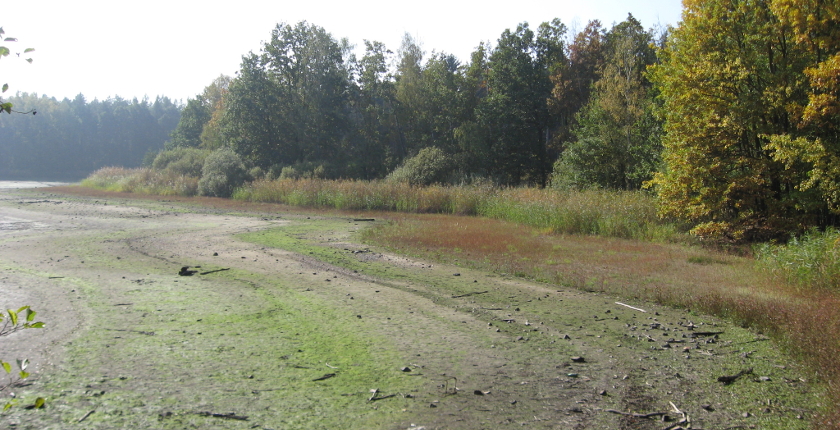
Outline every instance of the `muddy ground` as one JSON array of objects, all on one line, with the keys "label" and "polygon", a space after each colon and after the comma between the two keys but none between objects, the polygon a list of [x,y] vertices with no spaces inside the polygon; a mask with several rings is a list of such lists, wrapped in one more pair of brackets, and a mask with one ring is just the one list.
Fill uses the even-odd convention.
[{"label": "muddy ground", "polygon": [[[48,328],[23,332],[1,339],[3,361],[28,356],[34,370],[28,386],[13,389],[19,405],[0,416],[0,427],[22,429],[110,428],[291,429],[481,429],[524,428],[545,429],[806,428],[821,400],[819,388],[765,336],[704,315],[636,301],[573,290],[450,265],[402,258],[359,242],[358,231],[382,223],[381,216],[289,211],[278,205],[257,212],[156,200],[78,196],[43,190],[0,190],[0,307],[31,305]],[[23,408],[39,396],[47,397],[47,407],[36,411]],[[716,380],[750,369],[729,385]]]}]

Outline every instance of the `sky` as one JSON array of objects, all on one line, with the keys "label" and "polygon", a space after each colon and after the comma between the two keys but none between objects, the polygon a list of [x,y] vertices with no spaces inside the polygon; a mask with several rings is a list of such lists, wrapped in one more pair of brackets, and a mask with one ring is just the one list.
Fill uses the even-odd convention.
[{"label": "sky", "polygon": [[[598,19],[607,27],[624,20],[630,12],[647,28],[657,25],[675,25],[680,21],[681,0],[515,0],[511,1],[435,0],[403,2],[372,0],[365,1],[261,0],[169,0],[121,1],[74,0],[4,1],[0,23],[7,37],[15,37],[19,41],[5,44],[13,53],[0,61],[0,84],[9,83],[8,95],[20,91],[58,98],[72,98],[81,93],[89,100],[118,96],[126,99],[163,96],[182,101],[197,95],[220,74],[233,75],[239,68],[242,56],[252,51],[257,52],[279,22],[293,24],[304,20],[324,28],[337,39],[346,38],[357,47],[360,57],[366,39],[381,41],[392,51],[396,51],[404,34],[408,33],[421,43],[424,50],[451,53],[465,62],[476,46],[483,41],[495,42],[504,30],[526,21],[532,28],[558,17],[571,31],[580,31],[589,20]],[[29,64],[14,54],[31,47],[33,63]]]}]

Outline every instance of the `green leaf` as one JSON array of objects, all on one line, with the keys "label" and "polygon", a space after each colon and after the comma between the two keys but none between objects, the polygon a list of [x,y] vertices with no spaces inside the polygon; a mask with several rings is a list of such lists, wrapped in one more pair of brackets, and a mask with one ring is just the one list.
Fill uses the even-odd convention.
[{"label": "green leaf", "polygon": [[5,404],[3,410],[6,411],[10,409],[13,405],[11,402]]},{"label": "green leaf", "polygon": [[19,374],[20,379],[26,379],[31,374],[25,371],[20,371]]},{"label": "green leaf", "polygon": [[31,58],[27,58],[29,59],[24,60],[31,64],[33,61],[33,59]]},{"label": "green leaf", "polygon": [[35,51],[35,49],[33,48],[26,48],[24,51],[24,53],[27,53]]},{"label": "green leaf", "polygon": [[9,37],[10,38],[5,38],[4,41],[7,42],[17,42],[17,38]]},{"label": "green leaf", "polygon": [[31,324],[26,328],[42,328],[46,325],[42,322],[37,322],[35,323]]},{"label": "green leaf", "polygon": [[10,50],[6,47],[4,46],[0,46],[0,56],[7,56],[10,54]]},{"label": "green leaf", "polygon": [[43,407],[45,404],[45,399],[41,397],[38,397],[35,402],[33,406],[35,409],[39,409]]},{"label": "green leaf", "polygon": [[21,370],[22,371],[26,369],[28,367],[29,361],[28,359],[18,359],[17,362],[18,366]]},{"label": "green leaf", "polygon": [[12,368],[10,364],[7,362],[0,362],[0,365],[1,363],[3,368],[6,372],[7,373],[11,373]]},{"label": "green leaf", "polygon": [[3,84],[2,88],[2,92],[6,92],[8,90],[9,86],[8,84]]},{"label": "green leaf", "polygon": [[26,317],[26,321],[29,322],[33,321],[37,312],[34,311],[30,309],[27,309]]},{"label": "green leaf", "polygon": [[10,309],[7,311],[10,317],[12,324],[12,326],[16,326],[18,323],[18,319],[17,312]]}]

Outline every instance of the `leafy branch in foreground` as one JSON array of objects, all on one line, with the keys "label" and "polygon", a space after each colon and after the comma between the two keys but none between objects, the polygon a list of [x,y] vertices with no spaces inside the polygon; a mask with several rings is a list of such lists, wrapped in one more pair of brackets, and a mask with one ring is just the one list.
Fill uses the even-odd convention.
[{"label": "leafy branch in foreground", "polygon": [[[36,312],[27,305],[16,310],[8,309],[5,314],[0,313],[0,337],[9,335],[21,330],[44,327],[44,323],[35,321]],[[31,375],[26,370],[29,363],[29,359],[18,359],[16,362],[18,370],[14,372],[11,364],[7,362],[0,360],[0,365],[8,376],[8,380],[0,383],[0,393],[10,388],[24,385],[22,381]],[[41,408],[46,401],[39,396],[31,407],[34,408]],[[15,401],[14,400],[7,402],[3,407],[4,411],[14,406]]]},{"label": "leafy branch in foreground", "polygon": [[[4,44],[5,45],[0,45],[0,58],[5,57],[10,55],[11,51],[5,44],[8,42],[17,42],[17,39],[12,37],[3,37],[5,32],[1,26],[0,29],[0,38]],[[5,112],[10,114],[13,112],[27,114],[32,113],[34,116],[37,112],[33,110],[26,112],[22,112],[14,111],[12,103],[5,101],[0,97],[0,112]],[[4,93],[8,90],[9,86],[6,82],[2,86],[2,92]],[[34,51],[34,48],[27,48],[22,52],[26,54]],[[25,58],[25,61],[31,64],[33,60],[32,58]],[[19,57],[20,53],[15,54]]]}]

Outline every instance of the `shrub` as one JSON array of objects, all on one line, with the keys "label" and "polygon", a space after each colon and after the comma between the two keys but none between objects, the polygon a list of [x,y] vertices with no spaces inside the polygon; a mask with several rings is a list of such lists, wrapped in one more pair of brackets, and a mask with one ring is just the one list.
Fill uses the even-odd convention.
[{"label": "shrub", "polygon": [[189,147],[176,147],[176,148],[160,152],[155,158],[152,164],[153,169],[159,171],[167,171],[179,175],[195,177],[200,177],[202,173],[202,169],[206,159],[211,153],[207,150]]},{"label": "shrub", "polygon": [[206,159],[202,169],[202,174],[198,184],[198,190],[199,194],[207,196],[228,197],[232,195],[234,190],[246,181],[247,173],[244,164],[238,155],[230,149],[224,148],[212,152]]},{"label": "shrub", "polygon": [[387,181],[407,183],[411,185],[427,185],[447,183],[451,181],[455,168],[455,164],[453,160],[441,150],[435,147],[428,147],[419,151],[417,155],[408,159],[399,167],[392,172],[387,177]]}]

